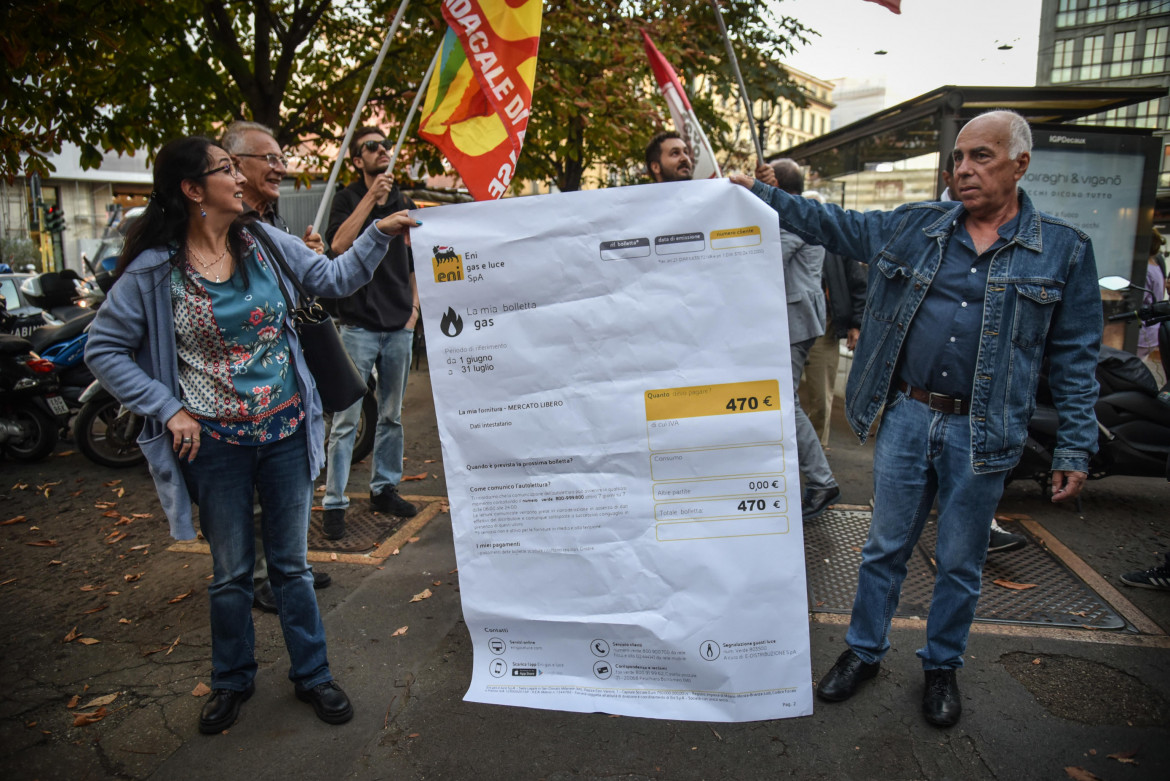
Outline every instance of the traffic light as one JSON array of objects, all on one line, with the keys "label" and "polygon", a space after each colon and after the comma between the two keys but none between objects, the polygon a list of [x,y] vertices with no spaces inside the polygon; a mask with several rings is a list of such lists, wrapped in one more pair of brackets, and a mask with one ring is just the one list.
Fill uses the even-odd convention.
[{"label": "traffic light", "polygon": [[63,208],[58,205],[47,206],[46,212],[45,225],[46,230],[50,233],[62,233],[65,229],[65,221]]}]

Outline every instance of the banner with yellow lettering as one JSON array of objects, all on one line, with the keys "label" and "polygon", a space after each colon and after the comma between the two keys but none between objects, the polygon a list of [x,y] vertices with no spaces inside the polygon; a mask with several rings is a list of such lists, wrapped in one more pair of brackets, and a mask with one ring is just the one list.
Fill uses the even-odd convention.
[{"label": "banner with yellow lettering", "polygon": [[542,12],[541,0],[443,0],[442,13],[449,24],[434,77],[430,83],[420,123],[419,136],[436,146],[454,166],[477,201],[501,198],[514,174],[530,114],[535,77]]}]

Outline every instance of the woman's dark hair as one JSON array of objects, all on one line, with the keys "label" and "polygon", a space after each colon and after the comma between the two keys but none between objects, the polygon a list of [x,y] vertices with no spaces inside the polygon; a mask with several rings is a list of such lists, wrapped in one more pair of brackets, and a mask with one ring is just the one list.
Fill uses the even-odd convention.
[{"label": "woman's dark hair", "polygon": [[[116,265],[115,274],[119,276],[136,257],[147,250],[175,246],[180,250],[171,256],[170,262],[186,274],[185,247],[189,219],[188,202],[181,189],[182,181],[190,179],[201,179],[209,169],[208,150],[217,145],[213,140],[200,136],[191,136],[170,141],[161,148],[156,156],[153,174],[153,190],[144,213],[131,226]],[[235,258],[243,260],[246,247],[241,221],[236,220],[229,229],[229,242]],[[248,281],[245,266],[242,262],[237,265],[246,288]]]}]

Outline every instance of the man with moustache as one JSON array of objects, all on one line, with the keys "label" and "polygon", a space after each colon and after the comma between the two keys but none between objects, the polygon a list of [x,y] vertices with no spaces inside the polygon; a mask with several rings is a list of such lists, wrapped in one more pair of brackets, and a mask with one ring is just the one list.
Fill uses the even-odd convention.
[{"label": "man with moustache", "polygon": [[648,173],[655,182],[689,181],[692,177],[693,169],[693,161],[687,145],[678,132],[666,131],[655,136],[650,142],[645,152],[645,160]]},{"label": "man with moustache", "polygon": [[[371,467],[370,504],[375,511],[405,517],[415,516],[417,507],[397,494],[402,472],[404,438],[401,423],[401,405],[410,369],[413,331],[421,312],[411,249],[402,237],[393,238],[371,281],[352,295],[335,302],[342,342],[360,372],[366,379],[377,367],[378,419]],[[355,130],[348,152],[359,177],[334,198],[326,237],[334,253],[345,252],[369,224],[399,210],[417,208],[413,201],[399,191],[388,171],[390,143],[378,128],[367,126]],[[329,539],[339,539],[345,535],[345,513],[350,501],[345,494],[361,405],[360,400],[351,407],[334,415],[328,442],[326,492],[324,500],[323,534]]]}]

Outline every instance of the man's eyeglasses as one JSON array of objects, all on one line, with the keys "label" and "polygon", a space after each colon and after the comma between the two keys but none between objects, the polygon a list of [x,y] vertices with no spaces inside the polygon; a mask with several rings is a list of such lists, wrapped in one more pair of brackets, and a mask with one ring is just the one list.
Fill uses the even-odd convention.
[{"label": "man's eyeglasses", "polygon": [[256,154],[236,153],[235,157],[261,158],[265,159],[270,167],[276,168],[278,164],[282,166],[287,166],[287,157],[273,153],[261,154]]},{"label": "man's eyeglasses", "polygon": [[242,175],[240,169],[234,163],[228,162],[199,174],[196,178],[200,178],[219,173],[224,173],[236,178]]},{"label": "man's eyeglasses", "polygon": [[361,143],[362,150],[372,153],[377,151],[380,147],[390,151],[393,147],[393,145],[387,138],[381,141],[368,140]]}]

